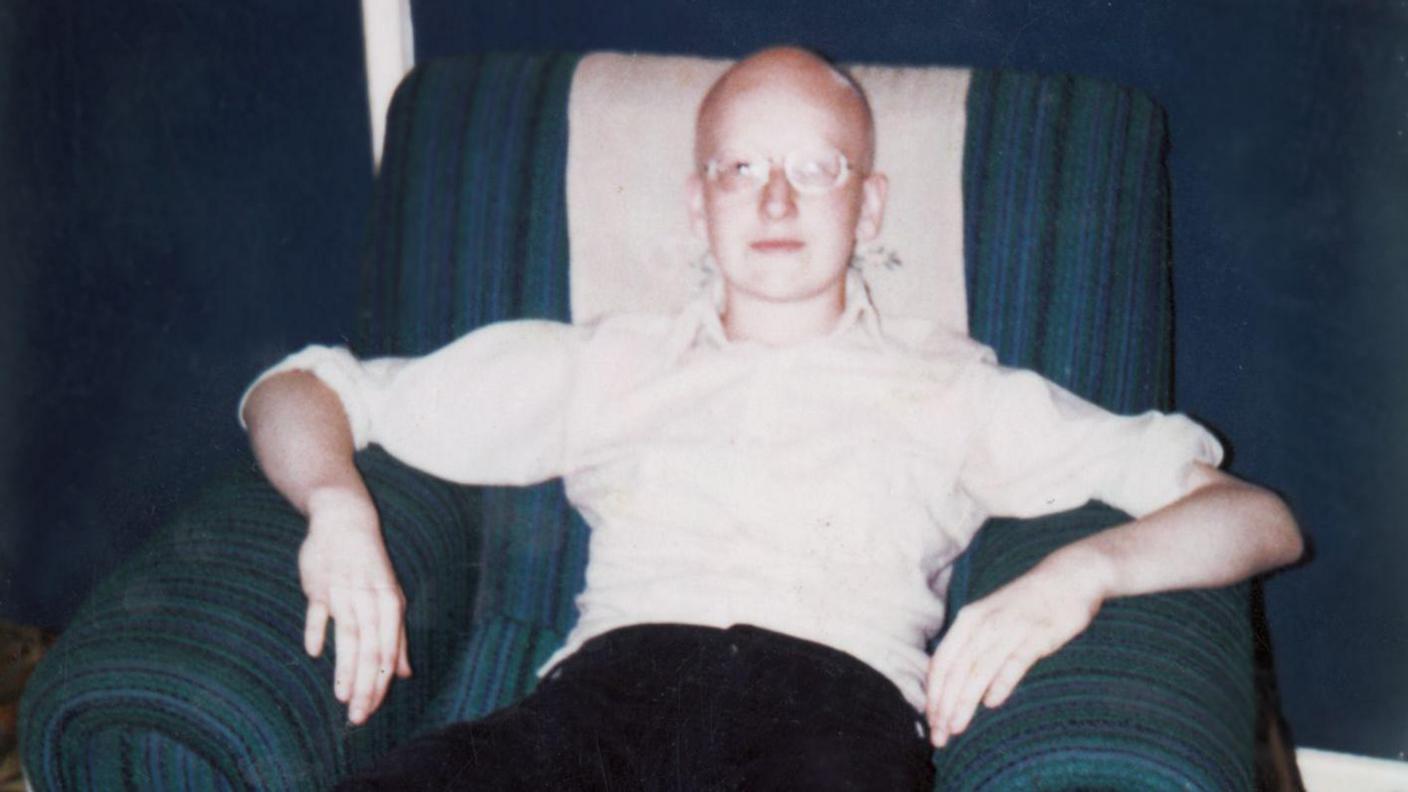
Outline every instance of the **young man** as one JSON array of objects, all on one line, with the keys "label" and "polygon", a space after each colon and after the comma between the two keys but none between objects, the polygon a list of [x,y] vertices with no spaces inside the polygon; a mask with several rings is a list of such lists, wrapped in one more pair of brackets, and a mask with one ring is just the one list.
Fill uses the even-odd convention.
[{"label": "young man", "polygon": [[[455,481],[520,485],[562,475],[570,498],[593,528],[579,621],[534,695],[509,710],[411,742],[349,788],[865,788],[923,788],[930,772],[924,724],[937,747],[965,728],[979,703],[999,707],[1031,665],[1083,631],[1106,598],[1173,589],[1224,585],[1294,560],[1302,550],[1294,521],[1277,497],[1216,471],[1222,450],[1204,430],[1179,415],[1111,416],[1031,374],[997,367],[988,350],[968,340],[908,324],[882,325],[849,263],[856,243],[878,234],[885,207],[887,179],[872,171],[873,127],[866,99],[849,79],[808,52],[780,47],[743,60],[718,80],[700,106],[687,204],[694,230],[706,238],[720,274],[717,292],[674,317],[616,317],[591,327],[520,321],[483,328],[425,359],[358,362],[343,350],[310,348],[272,369],[252,388],[243,411],[258,458],[271,481],[310,519],[299,568],[308,598],[306,649],[317,656],[330,617],[338,646],[334,691],[358,724],[377,709],[394,673],[410,674],[400,595],[370,499],[352,463],[353,450],[374,441],[411,464]],[[1139,518],[1055,552],[1023,577],[963,610],[931,658],[924,643],[941,626],[948,567],[988,515],[1057,512],[1097,497]]]}]

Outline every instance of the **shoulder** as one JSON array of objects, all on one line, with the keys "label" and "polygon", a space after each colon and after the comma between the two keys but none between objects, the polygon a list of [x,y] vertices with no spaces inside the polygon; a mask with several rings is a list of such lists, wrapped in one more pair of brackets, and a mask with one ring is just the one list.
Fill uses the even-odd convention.
[{"label": "shoulder", "polygon": [[515,358],[570,357],[587,339],[587,334],[581,328],[561,322],[541,319],[519,319],[491,323],[470,331],[439,350],[415,362],[454,366]]},{"label": "shoulder", "polygon": [[996,356],[991,348],[963,334],[937,325],[927,320],[901,318],[884,320],[883,328],[886,339],[900,352],[929,362],[962,366],[996,366]]},{"label": "shoulder", "polygon": [[602,380],[603,386],[612,391],[632,385],[661,371],[668,361],[667,354],[675,322],[674,317],[661,314],[611,314],[591,323],[578,326],[584,338],[580,362],[585,378],[592,380]]},{"label": "shoulder", "polygon": [[639,313],[622,313],[609,315],[581,327],[592,335],[593,339],[619,343],[657,342],[667,337],[676,318],[667,314]]},{"label": "shoulder", "polygon": [[641,314],[622,314],[607,317],[588,323],[572,324],[551,320],[525,319],[496,322],[471,331],[432,356],[460,360],[467,358],[535,358],[558,357],[564,360],[596,360],[627,357],[634,358],[649,357],[663,347],[673,322],[669,316]]},{"label": "shoulder", "polygon": [[664,314],[629,313],[609,315],[591,323],[580,326],[592,356],[649,358],[663,353],[675,322],[675,318]]}]

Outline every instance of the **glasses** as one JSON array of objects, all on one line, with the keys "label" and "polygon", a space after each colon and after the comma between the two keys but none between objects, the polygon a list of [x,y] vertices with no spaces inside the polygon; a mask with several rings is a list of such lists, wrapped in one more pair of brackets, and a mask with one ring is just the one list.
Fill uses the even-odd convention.
[{"label": "glasses", "polygon": [[[809,195],[824,194],[842,186],[848,179],[850,168],[847,158],[839,151],[803,151],[789,152],[779,163],[787,180],[797,193]],[[753,154],[743,155],[727,154],[712,158],[706,163],[705,174],[707,179],[726,194],[761,188],[769,181],[773,167],[779,165],[776,158]]]}]

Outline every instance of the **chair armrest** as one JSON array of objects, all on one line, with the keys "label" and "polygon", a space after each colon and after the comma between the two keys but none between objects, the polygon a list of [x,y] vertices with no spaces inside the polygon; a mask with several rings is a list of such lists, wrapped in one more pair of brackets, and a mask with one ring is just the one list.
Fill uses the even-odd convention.
[{"label": "chair armrest", "polygon": [[407,624],[414,678],[394,681],[386,703],[363,728],[348,728],[344,708],[332,697],[332,650],[315,660],[303,652],[304,599],[297,576],[296,556],[307,523],[249,465],[220,480],[98,587],[32,676],[22,703],[22,756],[34,789],[325,788],[411,733],[470,629],[478,558],[473,491],[436,481],[373,451],[359,455],[358,463],[377,503],[392,560],[408,599]]},{"label": "chair armrest", "polygon": [[[1118,599],[1106,603],[1088,630],[1057,653],[1036,663],[1003,707],[980,710],[968,730],[935,755],[939,789],[1117,788],[1122,789],[1252,789],[1255,706],[1249,587],[1243,584],[1220,589],[1187,591]],[[994,520],[984,527],[956,568],[950,588],[950,619],[965,603],[978,599],[1031,568],[1052,551],[1092,533],[1128,520],[1128,515],[1093,502],[1076,510],[1030,520]]]}]

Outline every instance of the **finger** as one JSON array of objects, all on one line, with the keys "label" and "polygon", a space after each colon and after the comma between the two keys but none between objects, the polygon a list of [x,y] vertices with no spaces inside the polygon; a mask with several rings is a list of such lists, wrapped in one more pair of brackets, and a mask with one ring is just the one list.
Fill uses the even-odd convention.
[{"label": "finger", "polygon": [[413,675],[409,662],[409,653],[407,633],[403,619],[400,635],[400,644],[398,653],[397,670],[398,675],[404,678],[409,678]]},{"label": "finger", "polygon": [[942,642],[931,659],[926,687],[925,717],[930,729],[930,742],[937,748],[942,747],[946,744],[948,736],[939,718],[943,686],[947,678],[953,652],[945,651],[948,647]]},{"label": "finger", "polygon": [[950,726],[955,708],[955,703],[961,690],[973,672],[974,654],[970,651],[956,656],[951,660],[942,685],[937,692],[936,701],[936,712],[934,716],[934,728],[938,729],[947,737],[951,737],[953,733]]},{"label": "finger", "polygon": [[984,704],[990,708],[995,708],[1004,704],[1017,685],[1025,676],[1040,655],[1028,646],[1024,647],[1011,655],[996,676],[984,699]]},{"label": "finger", "polygon": [[951,672],[955,658],[962,651],[968,640],[971,632],[972,611],[965,609],[958,614],[950,628],[941,641],[930,661],[926,706],[926,715],[932,727],[936,723],[941,699],[940,695]]},{"label": "finger", "polygon": [[1021,638],[1002,626],[998,619],[990,618],[979,633],[968,641],[961,655],[954,658],[953,666],[940,693],[939,712],[939,725],[950,737],[962,731],[955,726],[965,719],[965,710],[970,714],[994,674]]},{"label": "finger", "polygon": [[962,639],[943,660],[944,666],[934,698],[934,720],[937,726],[947,734],[951,734],[948,728],[957,694],[973,673],[973,666],[993,636],[985,618],[983,628],[971,627],[964,632]]},{"label": "finger", "polygon": [[380,665],[379,651],[377,607],[370,592],[362,591],[355,596],[355,605],[360,635],[360,639],[355,661],[355,670],[351,696],[349,703],[349,720],[355,724],[362,724],[369,714]]},{"label": "finger", "polygon": [[338,702],[347,703],[351,694],[358,648],[358,627],[355,615],[344,599],[334,596],[331,607],[334,624],[335,656],[334,681],[334,692]]},{"label": "finger", "polygon": [[305,642],[305,649],[308,655],[315,658],[320,656],[324,646],[329,612],[326,604],[319,600],[310,600],[306,613],[304,638]]},{"label": "finger", "polygon": [[369,706],[368,715],[378,709],[385,698],[394,675],[394,668],[400,649],[398,644],[401,634],[401,601],[398,592],[391,590],[385,590],[378,593],[376,599],[378,610],[378,663],[374,680],[374,692]]},{"label": "finger", "polygon": [[946,723],[946,730],[951,736],[961,733],[966,729],[975,713],[979,703],[984,697],[998,673],[1022,642],[1022,636],[1003,630],[975,659],[968,677],[955,695]]},{"label": "finger", "polygon": [[976,629],[974,625],[984,621],[977,608],[969,607],[960,611],[931,658],[928,683],[926,690],[926,719],[930,727],[930,741],[937,748],[944,748],[950,736],[943,717],[945,711],[944,690],[958,674],[958,665],[962,662]]}]

